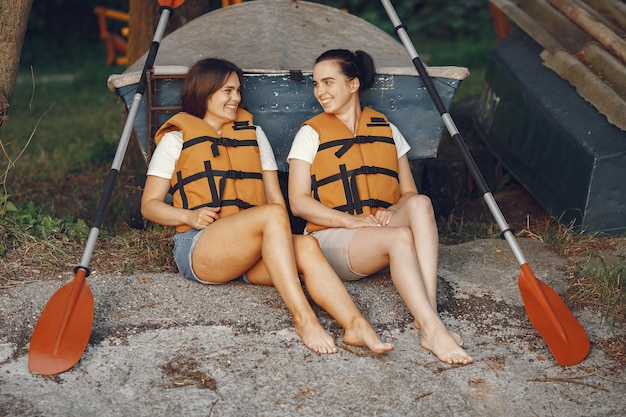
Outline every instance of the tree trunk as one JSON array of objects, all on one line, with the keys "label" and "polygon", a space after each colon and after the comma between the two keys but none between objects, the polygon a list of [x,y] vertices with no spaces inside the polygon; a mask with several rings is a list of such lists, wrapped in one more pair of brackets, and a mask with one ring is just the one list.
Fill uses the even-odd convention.
[{"label": "tree trunk", "polygon": [[[159,2],[152,0],[130,0],[129,15],[128,65],[132,64],[145,53],[149,50],[160,16],[160,7]],[[210,11],[210,1],[187,1],[173,11],[166,28],[165,35],[169,34],[189,21],[201,15]]]},{"label": "tree trunk", "polygon": [[0,3],[0,131],[7,117],[8,111],[11,100],[19,68],[20,56],[29,15],[32,3],[32,0],[2,0]]}]

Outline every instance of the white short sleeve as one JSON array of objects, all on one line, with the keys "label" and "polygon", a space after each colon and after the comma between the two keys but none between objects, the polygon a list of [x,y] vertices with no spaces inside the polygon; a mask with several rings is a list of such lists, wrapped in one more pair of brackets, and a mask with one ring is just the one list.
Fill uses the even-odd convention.
[{"label": "white short sleeve", "polygon": [[399,130],[394,124],[390,123],[390,126],[392,130],[392,133],[395,145],[397,149],[397,154],[399,158],[406,154],[410,150],[410,146],[402,134]]},{"label": "white short sleeve", "polygon": [[262,170],[269,171],[277,171],[278,169],[274,153],[270,143],[266,135],[263,130],[260,126],[256,126],[256,131],[257,141],[259,145],[260,156],[261,162]]},{"label": "white short sleeve", "polygon": [[171,131],[164,135],[155,150],[152,156],[148,167],[147,174],[170,180],[174,173],[175,167],[181,152],[183,144],[182,131]]},{"label": "white short sleeve", "polygon": [[289,153],[287,159],[298,159],[303,160],[312,164],[317,152],[319,145],[319,135],[310,125],[303,125],[298,131],[295,136]]}]

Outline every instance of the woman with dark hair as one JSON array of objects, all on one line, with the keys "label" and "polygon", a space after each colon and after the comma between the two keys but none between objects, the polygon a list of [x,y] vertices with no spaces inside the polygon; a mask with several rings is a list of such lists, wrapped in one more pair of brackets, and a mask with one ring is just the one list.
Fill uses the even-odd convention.
[{"label": "woman with dark hair", "polygon": [[[296,331],[307,347],[318,353],[336,353],[337,349],[333,339],[320,324],[304,293],[299,274],[311,298],[336,319],[345,330],[344,343],[367,347],[378,354],[393,350],[393,344],[383,343],[353,302],[342,283],[324,257],[316,240],[307,236],[292,236],[286,205],[279,186],[276,161],[268,140],[261,128],[254,125],[252,115],[240,107],[244,79],[241,69],[227,61],[211,58],[199,61],[190,68],[182,90],[182,111],[175,115],[160,128],[155,137],[156,147],[149,164],[146,183],[142,198],[142,214],[147,219],[163,225],[176,227],[174,255],[179,270],[186,278],[203,283],[218,284],[240,279],[254,284],[275,286],[288,308],[294,320]],[[171,192],[173,205],[166,204],[165,197]]]},{"label": "woman with dark hair", "polygon": [[421,345],[443,361],[452,364],[470,364],[474,359],[463,350],[460,337],[447,329],[438,314],[436,301],[438,257],[438,233],[431,201],[428,197],[419,194],[412,175],[407,155],[410,146],[395,126],[389,122],[385,115],[367,107],[361,108],[359,93],[372,86],[375,80],[374,60],[365,51],[328,50],[318,57],[313,68],[314,93],[324,112],[308,120],[297,133],[288,156],[290,167],[288,193],[292,212],[308,221],[305,232],[317,238],[325,255],[342,280],[358,280],[389,266],[393,283],[413,316],[415,327],[421,330]]}]

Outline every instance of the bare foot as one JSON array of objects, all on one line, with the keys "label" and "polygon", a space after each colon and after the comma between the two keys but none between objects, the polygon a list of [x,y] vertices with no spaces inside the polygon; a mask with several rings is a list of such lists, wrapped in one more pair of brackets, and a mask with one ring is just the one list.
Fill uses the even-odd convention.
[{"label": "bare foot", "polygon": [[[453,331],[448,329],[448,332],[453,339],[456,343],[457,345],[462,347],[464,343],[460,335]],[[414,321],[414,327],[415,325],[416,329],[421,330],[421,328],[418,322],[416,321]]]},{"label": "bare foot", "polygon": [[338,350],[333,339],[316,320],[315,322],[311,322],[296,324],[296,332],[301,338],[306,346],[314,352],[322,354],[328,354],[337,353]]},{"label": "bare foot", "polygon": [[460,335],[453,331],[448,329],[448,332],[458,346],[462,347],[464,343]]},{"label": "bare foot", "polygon": [[390,343],[386,343],[382,342],[374,330],[365,318],[360,318],[353,321],[353,326],[345,331],[343,339],[345,343],[350,345],[369,348],[372,352],[380,354],[386,353],[394,349],[394,345]]},{"label": "bare foot", "polygon": [[451,335],[449,331],[442,325],[437,325],[428,331],[422,330],[421,346],[430,351],[438,357],[438,359],[449,364],[460,364],[465,365],[473,362],[473,358],[462,348],[458,344]]}]

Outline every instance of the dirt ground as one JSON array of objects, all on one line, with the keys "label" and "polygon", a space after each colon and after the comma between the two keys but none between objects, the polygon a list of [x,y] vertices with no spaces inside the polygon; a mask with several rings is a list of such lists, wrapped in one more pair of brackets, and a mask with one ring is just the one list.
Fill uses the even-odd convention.
[{"label": "dirt ground", "polygon": [[[496,238],[441,247],[439,304],[443,322],[461,334],[476,363],[462,367],[444,365],[419,345],[419,333],[385,272],[347,286],[354,299],[384,340],[395,343],[395,350],[383,356],[343,344],[339,325],[323,311],[317,311],[323,324],[340,346],[339,354],[318,356],[303,346],[295,332],[287,310],[274,289],[237,283],[220,286],[206,286],[188,281],[175,274],[93,275],[87,279],[95,300],[95,317],[90,341],[79,363],[68,371],[48,378],[28,372],[28,345],[33,328],[45,303],[65,281],[59,280],[31,283],[0,291],[0,416],[143,416],[166,415],[205,416],[340,416],[353,415],[390,416],[613,416],[626,415],[624,359],[611,349],[612,334],[596,313],[584,309],[572,311],[588,332],[592,347],[588,357],[575,366],[561,367],[528,321],[517,286],[519,268],[506,243]],[[565,262],[534,239],[518,239],[537,276],[561,294],[565,287]]]}]

